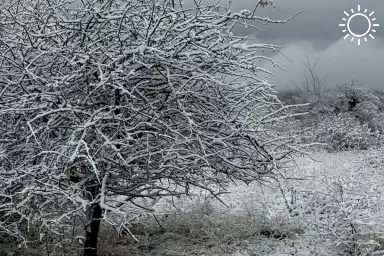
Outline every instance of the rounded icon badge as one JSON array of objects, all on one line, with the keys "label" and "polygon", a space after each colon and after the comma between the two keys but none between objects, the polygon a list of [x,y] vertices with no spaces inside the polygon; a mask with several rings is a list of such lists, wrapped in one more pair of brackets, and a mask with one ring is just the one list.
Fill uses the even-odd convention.
[{"label": "rounded icon badge", "polygon": [[[374,11],[370,12],[372,13],[367,14],[368,10],[366,8],[362,13],[360,6],[359,4],[357,12],[354,11],[354,9],[350,9],[352,14],[347,13],[349,12],[344,11],[344,13],[347,17],[348,18],[343,18],[341,19],[347,23],[339,24],[340,27],[347,27],[342,30],[342,32],[347,34],[343,38],[346,39],[350,36],[352,36],[351,41],[355,41],[354,40],[356,36],[358,44],[359,46],[362,38],[366,41],[367,41],[367,35],[373,39],[374,39],[374,36],[370,33],[374,33],[377,31],[373,28],[379,26],[379,24],[375,23],[376,18],[370,18],[374,13]],[[352,31],[350,27],[350,23],[353,18],[358,16],[361,16],[365,18],[368,22],[368,27],[366,31],[362,34],[357,34]]]}]

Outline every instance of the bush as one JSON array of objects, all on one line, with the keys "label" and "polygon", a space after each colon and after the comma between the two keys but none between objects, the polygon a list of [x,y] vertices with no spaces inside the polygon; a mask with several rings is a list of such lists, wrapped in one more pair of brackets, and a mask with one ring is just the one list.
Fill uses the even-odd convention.
[{"label": "bush", "polygon": [[[378,154],[375,156],[370,156],[362,160],[358,160],[356,155],[352,155],[349,162],[354,158],[355,163],[349,164],[348,168],[341,168],[341,170],[328,170],[324,171],[323,175],[318,175],[317,180],[311,182],[307,189],[302,189],[297,194],[295,210],[312,229],[314,234],[318,240],[325,241],[327,246],[340,255],[371,255],[372,252],[383,249],[384,239],[382,236],[382,223],[383,206],[381,198],[383,191],[381,186],[383,179],[381,173],[383,166],[383,162],[378,160]],[[342,161],[336,163],[341,167]],[[342,154],[337,157],[343,157]]]},{"label": "bush", "polygon": [[377,93],[370,91],[366,88],[362,87],[355,83],[349,85],[345,84],[337,87],[339,94],[335,107],[336,112],[347,112],[353,114],[359,121],[363,123],[367,123],[370,129],[374,131],[378,131],[382,133],[384,130],[383,116],[382,107],[381,108],[382,103]]},{"label": "bush", "polygon": [[314,120],[309,129],[305,130],[303,134],[303,140],[306,142],[319,142],[328,144],[331,149],[339,151],[340,150],[363,149],[368,149],[374,142],[377,137],[376,133],[372,132],[367,123],[361,123],[352,115],[348,113],[342,113],[334,116],[332,115],[329,116],[325,115],[319,117],[319,120]]},{"label": "bush", "polygon": [[384,96],[377,92],[372,92],[357,83],[353,82],[349,84],[340,85],[320,92],[303,91],[289,92],[285,92],[280,95],[284,101],[293,104],[297,104],[310,103],[299,111],[304,111],[309,114],[297,118],[291,125],[294,124],[294,130],[301,130],[302,140],[307,143],[319,142],[328,144],[331,149],[336,150],[367,149],[378,144],[379,135],[384,134],[384,101]]}]

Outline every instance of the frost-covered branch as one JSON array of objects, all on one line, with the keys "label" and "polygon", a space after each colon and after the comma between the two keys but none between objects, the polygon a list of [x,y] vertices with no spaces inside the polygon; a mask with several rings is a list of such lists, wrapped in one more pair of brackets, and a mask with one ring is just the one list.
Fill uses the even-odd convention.
[{"label": "frost-covered branch", "polygon": [[248,182],[273,174],[279,163],[295,151],[290,145],[292,138],[282,137],[273,129],[273,124],[289,117],[276,96],[273,87],[263,77],[271,72],[259,66],[260,60],[274,62],[262,54],[264,50],[279,51],[279,46],[264,44],[249,44],[231,32],[234,23],[245,24],[251,21],[263,23],[284,23],[288,20],[273,20],[252,15],[250,11],[232,12],[217,4],[179,9],[166,0],[120,1],[88,1],[70,12],[66,7],[70,1],[58,0],[39,1],[31,0],[11,0],[0,4],[0,134],[1,146],[4,150],[1,156],[0,173],[0,228],[8,233],[22,234],[17,227],[12,227],[13,218],[38,223],[48,230],[58,232],[58,227],[74,216],[83,216],[85,211],[95,205],[100,205],[107,219],[113,211],[127,221],[126,207],[148,208],[140,202],[141,198],[156,199],[165,196],[177,196],[190,193],[190,186],[210,191],[214,196],[231,178]]}]

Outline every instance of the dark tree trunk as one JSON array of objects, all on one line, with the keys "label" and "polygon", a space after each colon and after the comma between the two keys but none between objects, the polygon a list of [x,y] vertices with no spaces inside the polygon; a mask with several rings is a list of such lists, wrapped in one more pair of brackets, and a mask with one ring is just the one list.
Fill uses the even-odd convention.
[{"label": "dark tree trunk", "polygon": [[99,204],[98,202],[97,204],[95,204],[91,207],[90,211],[92,211],[91,220],[90,224],[86,228],[85,233],[86,231],[86,238],[84,246],[84,251],[83,256],[97,256],[97,247],[98,237],[101,219],[102,217],[102,209]]}]

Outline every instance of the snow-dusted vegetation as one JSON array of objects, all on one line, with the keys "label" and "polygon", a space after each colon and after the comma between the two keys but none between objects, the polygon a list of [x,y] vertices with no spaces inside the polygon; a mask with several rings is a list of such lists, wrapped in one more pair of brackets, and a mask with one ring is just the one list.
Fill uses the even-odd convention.
[{"label": "snow-dusted vegetation", "polygon": [[115,241],[105,237],[101,247],[104,254],[114,252],[118,255],[224,255],[233,256],[262,255],[277,256],[290,255],[377,255],[383,251],[384,241],[382,219],[384,212],[384,203],[382,199],[384,194],[382,169],[384,165],[382,148],[363,151],[326,152],[319,149],[312,153],[315,161],[307,157],[298,157],[286,171],[285,180],[273,181],[261,185],[255,184],[238,184],[230,186],[228,195],[223,197],[226,206],[206,194],[197,193],[190,198],[183,197],[175,201],[161,200],[155,204],[157,220],[152,215],[137,219],[132,225],[135,237],[141,242],[133,242],[133,238],[124,237]]},{"label": "snow-dusted vegetation", "polygon": [[257,25],[269,23],[284,24],[294,17],[280,20],[257,16],[257,9],[272,2],[264,0],[255,3],[256,9],[233,12],[221,3],[184,5],[171,0],[98,0],[90,1],[48,0],[12,0],[0,2],[0,255],[223,255],[234,256],[267,255],[371,255],[384,249],[382,197],[384,192],[382,171],[384,167],[382,142],[384,97],[356,84],[327,88],[308,65],[310,72],[301,90],[284,94],[278,93],[264,76],[273,74],[259,65],[267,62],[279,67],[265,52],[280,52],[277,45],[256,43],[250,36],[241,37],[232,32],[238,26],[258,29]]},{"label": "snow-dusted vegetation", "polygon": [[[318,150],[312,154],[316,161],[306,157],[298,157],[292,165],[286,169],[286,179],[279,182],[268,182],[261,186],[257,184],[232,184],[227,191],[231,193],[222,197],[226,207],[208,194],[197,191],[190,196],[172,200],[166,199],[158,201],[152,206],[157,210],[153,215],[143,211],[129,212],[137,218],[128,225],[133,235],[126,233],[117,237],[116,231],[106,225],[102,225],[100,237],[99,255],[218,255],[237,256],[260,255],[274,256],[291,255],[378,255],[384,244],[382,218],[384,211],[382,198],[384,193],[382,171],[384,164],[382,158],[383,150],[373,149],[362,151],[329,152]],[[50,247],[35,245],[17,250],[23,255],[73,255],[81,250],[81,245],[73,243],[59,247],[53,243],[48,243]],[[3,251],[12,251],[10,243],[3,242]]]}]

